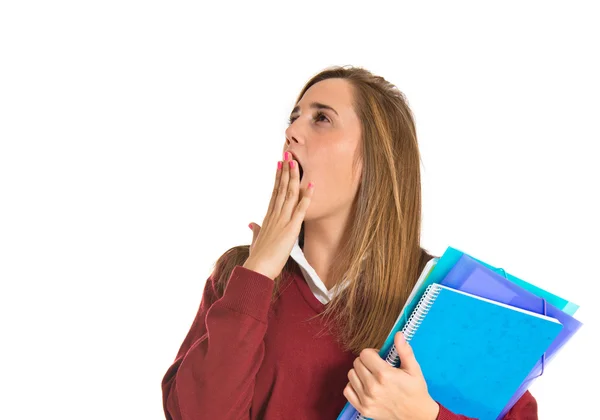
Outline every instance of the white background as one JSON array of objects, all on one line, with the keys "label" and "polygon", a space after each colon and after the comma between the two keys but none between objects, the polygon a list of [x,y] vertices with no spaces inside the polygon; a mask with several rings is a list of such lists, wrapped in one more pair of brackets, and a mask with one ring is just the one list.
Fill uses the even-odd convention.
[{"label": "white background", "polygon": [[598,16],[590,2],[419,2],[418,7],[404,2],[245,2],[202,5],[198,2],[135,1],[69,2],[20,1],[4,1],[0,7],[0,228],[2,419],[163,419],[160,384],[197,312],[203,286],[215,260],[228,248],[251,241],[248,222],[262,223],[282,146],[287,119],[300,89],[311,76],[330,65],[361,65],[395,84],[406,94],[415,115],[423,163],[423,247],[440,256],[449,244],[581,305],[576,317],[586,324],[532,387],[542,419],[585,419],[595,416],[597,380],[598,289],[599,107]]}]

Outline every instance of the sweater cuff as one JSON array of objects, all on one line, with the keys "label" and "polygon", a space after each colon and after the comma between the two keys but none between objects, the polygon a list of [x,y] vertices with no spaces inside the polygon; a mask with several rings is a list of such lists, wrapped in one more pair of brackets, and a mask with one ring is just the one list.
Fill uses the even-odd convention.
[{"label": "sweater cuff", "polygon": [[438,416],[436,420],[466,420],[470,418],[462,415],[458,415],[454,413],[446,408],[441,404],[438,402],[439,407],[439,411]]},{"label": "sweater cuff", "polygon": [[266,324],[271,301],[271,297],[274,286],[274,281],[270,278],[254,271],[238,265],[233,270],[226,286],[221,302],[224,306],[234,311],[248,315]]}]

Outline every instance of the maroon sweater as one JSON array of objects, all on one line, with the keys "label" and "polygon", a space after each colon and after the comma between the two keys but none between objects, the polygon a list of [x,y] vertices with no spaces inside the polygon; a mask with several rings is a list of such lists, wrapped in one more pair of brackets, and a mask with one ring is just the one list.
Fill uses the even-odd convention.
[{"label": "maroon sweater", "polygon": [[[287,418],[302,420],[335,420],[346,403],[343,390],[348,381],[347,375],[356,357],[350,352],[343,351],[335,339],[324,331],[322,318],[306,321],[326,308],[313,294],[300,271],[290,273],[290,277],[282,276],[281,295],[272,303],[271,298],[274,283],[270,278],[240,266],[235,266],[223,295],[219,296],[212,276],[207,280],[197,315],[172,364],[162,380],[163,405],[166,418],[170,420],[194,420],[215,418],[223,420],[277,420]],[[506,416],[504,420],[537,420],[537,403],[530,393],[526,392]],[[451,412],[441,405],[438,420],[465,420],[469,418]]]}]

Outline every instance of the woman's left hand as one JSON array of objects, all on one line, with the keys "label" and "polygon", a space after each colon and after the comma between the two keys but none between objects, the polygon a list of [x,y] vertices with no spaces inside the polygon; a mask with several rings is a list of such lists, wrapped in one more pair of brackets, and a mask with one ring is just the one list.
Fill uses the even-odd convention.
[{"label": "woman's left hand", "polygon": [[381,358],[375,349],[364,349],[354,361],[354,368],[349,371],[348,376],[350,381],[344,390],[343,394],[348,400],[363,416],[377,420],[436,420],[439,412],[439,406],[431,397],[428,392],[426,382],[410,345],[406,342],[402,333],[398,332],[393,339],[401,361],[401,366],[397,368],[391,366]]}]

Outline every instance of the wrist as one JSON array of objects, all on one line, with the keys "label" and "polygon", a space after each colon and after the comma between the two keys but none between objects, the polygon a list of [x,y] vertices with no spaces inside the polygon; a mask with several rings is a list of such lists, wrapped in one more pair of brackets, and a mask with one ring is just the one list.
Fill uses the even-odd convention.
[{"label": "wrist", "polygon": [[253,271],[269,278],[272,280],[275,279],[268,272],[268,271],[263,269],[257,264],[249,258],[248,258],[244,264],[243,263],[243,267],[249,270]]},{"label": "wrist", "polygon": [[440,408],[438,403],[430,397],[429,396],[425,409],[425,415],[424,419],[429,420],[437,420],[439,415]]}]

